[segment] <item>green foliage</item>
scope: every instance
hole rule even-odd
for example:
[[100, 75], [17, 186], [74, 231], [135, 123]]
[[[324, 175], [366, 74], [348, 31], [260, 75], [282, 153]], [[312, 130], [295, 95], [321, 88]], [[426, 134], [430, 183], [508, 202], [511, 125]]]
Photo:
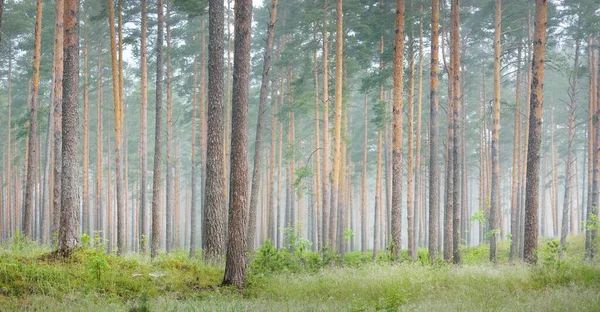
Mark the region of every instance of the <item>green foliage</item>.
[[312, 176], [312, 168], [309, 166], [304, 166], [297, 169], [296, 169], [295, 173], [296, 177], [292, 185], [296, 192], [298, 196], [298, 200], [302, 198], [305, 192], [310, 190], [306, 185], [305, 181]]

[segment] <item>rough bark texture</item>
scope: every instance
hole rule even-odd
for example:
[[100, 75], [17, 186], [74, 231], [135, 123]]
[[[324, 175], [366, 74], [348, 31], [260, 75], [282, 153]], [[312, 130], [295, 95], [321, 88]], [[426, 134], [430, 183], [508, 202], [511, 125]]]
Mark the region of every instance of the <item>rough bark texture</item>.
[[[83, 67], [83, 76], [84, 80], [83, 85], [83, 160], [82, 192], [83, 194], [82, 201], [82, 232], [93, 236], [93, 232], [90, 226], [90, 212], [89, 189], [89, 174], [90, 152], [90, 135], [89, 130], [90, 114], [89, 91], [89, 79], [88, 50], [88, 43], [89, 39], [87, 30], [89, 26], [86, 19], [84, 26]], [[85, 11], [83, 15], [87, 15]]]
[[235, 20], [234, 69], [232, 92], [232, 123], [236, 127], [232, 127], [231, 140], [231, 153], [230, 198], [228, 235], [226, 263], [223, 285], [233, 285], [240, 287], [245, 283], [246, 279], [245, 248], [246, 244], [245, 232], [246, 226], [248, 202], [248, 179], [247, 142], [248, 96], [250, 65], [250, 36], [252, 16], [252, 0], [236, 0]]
[[35, 41], [33, 67], [33, 83], [31, 92], [31, 96], [29, 108], [29, 127], [28, 136], [26, 186], [25, 194], [24, 211], [23, 233], [26, 238], [32, 238], [33, 220], [35, 177], [36, 164], [37, 144], [37, 132], [38, 125], [37, 121], [38, 111], [38, 98], [40, 79], [41, 38], [42, 24], [42, 8], [43, 4], [42, 0], [37, 0], [36, 8]]
[[395, 38], [394, 52], [393, 95], [393, 155], [392, 163], [393, 169], [392, 180], [392, 218], [391, 222], [392, 230], [392, 258], [399, 259], [401, 243], [402, 205], [402, 136], [403, 132], [402, 128], [403, 120], [403, 88], [404, 84], [403, 80], [404, 68], [404, 41], [405, 27], [404, 22], [405, 8], [405, 4], [403, 0], [396, 0]]
[[154, 163], [152, 202], [152, 224], [151, 239], [152, 243], [151, 248], [151, 257], [155, 258], [158, 254], [160, 231], [161, 227], [160, 220], [160, 198], [162, 157], [161, 153], [162, 125], [162, 103], [163, 95], [162, 93], [163, 67], [163, 0], [157, 0], [158, 28], [156, 44], [156, 88], [156, 111], [155, 134]]
[[524, 259], [529, 263], [536, 263], [537, 259], [536, 252], [537, 248], [538, 228], [538, 218], [539, 200], [538, 196], [539, 184], [539, 170], [543, 97], [543, 86], [545, 54], [546, 34], [547, 14], [548, 4], [547, 0], [536, 0], [535, 26], [534, 33], [534, 44], [530, 101], [529, 134], [528, 143], [526, 195], [524, 243]]
[[79, 0], [65, 0], [64, 5], [64, 28], [65, 32], [64, 43], [64, 59], [63, 98], [62, 103], [63, 107], [62, 122], [63, 127], [62, 136], [62, 201], [59, 237], [59, 252], [66, 257], [79, 243], [79, 229], [80, 215], [79, 211], [78, 174], [78, 123], [79, 74], [79, 47], [78, 43], [79, 31], [78, 16]]
[[254, 163], [252, 175], [252, 181], [250, 197], [249, 217], [249, 221], [247, 229], [247, 244], [246, 248], [251, 253], [254, 249], [255, 243], [256, 223], [256, 219], [258, 199], [258, 194], [261, 180], [260, 173], [263, 151], [262, 151], [266, 106], [269, 81], [269, 73], [271, 65], [271, 56], [273, 48], [274, 34], [274, 30], [277, 17], [277, 10], [278, 0], [272, 0], [270, 8], [270, 20], [267, 29], [267, 38], [264, 55], [264, 59], [262, 76], [259, 99], [258, 118], [256, 132], [255, 142]]
[[[414, 205], [414, 165], [414, 94], [415, 88], [414, 84], [415, 76], [415, 65], [414, 36], [413, 27], [411, 24], [409, 35], [409, 50], [408, 54], [409, 58], [408, 67], [409, 74], [407, 103], [408, 107], [408, 113], [407, 117], [408, 121], [407, 130], [407, 171], [406, 175], [407, 179], [407, 234], [409, 258], [412, 260], [417, 260], [417, 252], [415, 244], [414, 219], [415, 212]], [[412, 0], [410, 2], [410, 10], [413, 11]]]
[[501, 67], [501, 40], [502, 0], [495, 0], [495, 21], [494, 44], [494, 71], [493, 75], [494, 85], [494, 95], [492, 113], [492, 149], [491, 153], [492, 169], [491, 199], [490, 214], [490, 224], [491, 228], [490, 245], [490, 252], [489, 257], [491, 262], [497, 262], [497, 241], [499, 236], [500, 224], [498, 218], [500, 207], [500, 170], [499, 147], [500, 117]]
[[460, 60], [460, 0], [453, 0], [451, 9], [452, 13], [451, 32], [451, 52], [453, 95], [452, 94], [453, 110], [452, 114], [453, 124], [453, 164], [452, 162], [453, 169], [453, 224], [452, 229], [453, 241], [453, 263], [457, 264], [461, 264], [461, 253], [460, 249], [461, 237], [461, 226], [460, 228], [461, 212], [460, 188], [461, 182], [461, 161], [460, 150], [461, 146], [460, 139], [460, 117], [461, 91], [460, 77], [461, 73]]
[[429, 157], [429, 227], [428, 235], [429, 239], [428, 249], [430, 261], [436, 261], [438, 250], [439, 197], [439, 177], [438, 154], [439, 128], [439, 118], [438, 114], [439, 108], [439, 96], [438, 92], [439, 84], [438, 78], [439, 72], [438, 56], [439, 42], [439, 0], [432, 0], [431, 31], [431, 50], [430, 73], [430, 106]]
[[203, 220], [203, 259], [208, 262], [218, 260], [224, 255], [225, 245], [225, 224], [227, 216], [225, 208], [223, 167], [223, 144], [224, 140], [223, 133], [223, 83], [224, 24], [223, 20], [224, 14], [223, 2], [219, 0], [209, 0], [209, 36], [208, 85], [207, 156], [206, 171], [206, 189], [204, 203], [205, 216]]

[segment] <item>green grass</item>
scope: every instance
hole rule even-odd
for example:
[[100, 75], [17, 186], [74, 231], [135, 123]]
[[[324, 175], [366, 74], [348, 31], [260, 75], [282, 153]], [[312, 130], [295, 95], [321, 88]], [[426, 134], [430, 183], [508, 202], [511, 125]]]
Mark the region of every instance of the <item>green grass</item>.
[[[598, 311], [600, 306], [600, 264], [582, 262], [583, 238], [579, 236], [570, 239], [566, 254], [559, 253], [548, 241], [540, 242], [540, 265], [508, 264], [508, 242], [500, 243], [500, 262], [494, 266], [487, 261], [489, 246], [463, 248], [463, 265], [455, 266], [442, 263], [433, 265], [420, 262], [394, 264], [387, 261], [388, 256], [383, 252], [377, 263], [372, 263], [370, 254], [364, 255], [358, 252], [347, 253], [343, 266], [332, 267], [320, 256], [302, 249], [278, 251], [263, 247], [254, 256], [255, 261], [249, 268], [248, 286], [241, 290], [218, 287], [224, 272], [221, 267], [207, 266], [197, 259], [189, 259], [186, 252], [180, 251], [154, 260], [138, 255], [120, 257], [108, 255], [96, 248], [83, 248], [76, 251], [69, 262], [53, 261], [47, 257], [49, 249], [18, 241], [13, 242], [0, 249], [0, 311], [272, 311]], [[420, 250], [421, 257], [427, 252]]]

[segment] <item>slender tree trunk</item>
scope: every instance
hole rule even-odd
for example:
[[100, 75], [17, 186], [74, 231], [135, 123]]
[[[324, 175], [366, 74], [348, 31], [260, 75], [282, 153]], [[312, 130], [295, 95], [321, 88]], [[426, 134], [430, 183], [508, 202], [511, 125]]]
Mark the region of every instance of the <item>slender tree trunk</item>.
[[[206, 85], [205, 81], [206, 71], [206, 47], [205, 22], [203, 21], [201, 25], [201, 36], [202, 38], [201, 43], [202, 55], [200, 61], [200, 82], [199, 89], [200, 104], [198, 113], [200, 116], [199, 128], [200, 134], [199, 142], [200, 154], [200, 181], [201, 187], [200, 198], [204, 199], [206, 191], [206, 173], [205, 166], [206, 168], [207, 135], [206, 103]], [[201, 224], [203, 224], [203, 219], [206, 215], [206, 207], [205, 203], [201, 201], [202, 205], [200, 210], [201, 218]], [[202, 227], [201, 238], [204, 242], [205, 232], [205, 228]], [[197, 194], [194, 198], [197, 206], [198, 197]], [[198, 169], [198, 164], [196, 164], [196, 169]]]
[[166, 155], [167, 159], [166, 168], [166, 214], [165, 218], [166, 236], [166, 240], [165, 244], [167, 254], [171, 252], [173, 241], [173, 230], [172, 228], [174, 200], [174, 181], [173, 177], [174, 169], [174, 163], [172, 155], [174, 153], [173, 148], [173, 115], [172, 86], [171, 45], [170, 14], [170, 1], [166, 0], [167, 8], [166, 19], [166, 42], [167, 46], [166, 61], [166, 135]]
[[524, 240], [524, 258], [529, 263], [536, 263], [537, 259], [536, 252], [537, 248], [538, 226], [538, 218], [537, 213], [539, 206], [538, 202], [539, 176], [539, 168], [541, 137], [542, 111], [543, 101], [543, 86], [546, 36], [547, 13], [548, 5], [547, 0], [536, 0], [535, 28], [534, 33], [534, 46], [532, 68], [531, 95], [531, 112], [529, 120], [529, 130], [527, 162], [526, 209]]
[[438, 114], [439, 108], [439, 96], [438, 92], [439, 84], [438, 78], [439, 72], [438, 64], [439, 34], [439, 0], [432, 0], [431, 31], [431, 47], [430, 76], [430, 120], [429, 143], [430, 147], [429, 156], [429, 228], [428, 234], [429, 236], [429, 244], [428, 246], [430, 261], [437, 261], [438, 245], [439, 202], [439, 178], [438, 155], [439, 127], [439, 118]]
[[494, 47], [494, 94], [492, 118], [492, 149], [491, 153], [492, 169], [491, 201], [490, 212], [490, 224], [491, 228], [490, 243], [490, 252], [489, 256], [491, 262], [497, 262], [497, 242], [501, 225], [498, 219], [500, 211], [500, 185], [501, 181], [500, 174], [499, 143], [500, 121], [500, 112], [501, 72], [501, 33], [502, 11], [502, 0], [495, 0], [495, 24]]
[[274, 34], [274, 30], [277, 19], [277, 10], [278, 0], [272, 0], [270, 8], [270, 20], [267, 29], [267, 38], [264, 56], [264, 60], [261, 84], [260, 90], [258, 119], [257, 124], [255, 142], [254, 165], [252, 175], [252, 187], [250, 195], [249, 220], [247, 231], [247, 251], [252, 252], [254, 248], [256, 228], [256, 219], [258, 199], [258, 191], [260, 187], [260, 169], [261, 169], [263, 137], [267, 97], [269, 81], [269, 74], [271, 63], [271, 56], [273, 48]]
[[363, 153], [362, 164], [361, 187], [361, 215], [360, 219], [361, 225], [361, 249], [362, 253], [367, 253], [367, 164], [368, 154], [367, 150], [368, 138], [368, 98], [366, 93], [365, 95], [364, 102], [363, 121], [364, 125], [363, 132]]
[[[9, 40], [9, 46], [8, 50], [9, 54], [8, 58], [7, 91], [7, 105], [8, 113], [7, 121], [8, 119], [7, 132], [7, 159], [6, 164], [7, 186], [6, 185], [7, 193], [6, 199], [7, 205], [7, 222], [8, 232], [7, 230], [8, 237], [12, 237], [14, 230], [14, 221], [13, 191], [13, 185], [12, 163], [13, 157], [11, 153], [12, 147], [12, 70], [12, 44]], [[53, 216], [53, 230], [58, 228], [54, 226], [54, 214]], [[52, 106], [56, 105], [53, 101]], [[61, 1], [63, 0], [56, 0]]]
[[194, 58], [193, 69], [192, 103], [191, 152], [191, 162], [192, 166], [191, 171], [191, 193], [190, 218], [190, 258], [194, 259], [196, 255], [197, 220], [196, 222], [197, 210], [196, 206], [197, 198], [197, 178], [196, 145], [197, 129], [196, 131], [197, 115], [197, 91], [198, 61], [197, 56]]
[[[575, 161], [573, 153], [573, 145], [575, 126], [575, 112], [577, 104], [577, 88], [579, 63], [580, 41], [576, 40], [575, 44], [574, 69], [571, 77], [569, 94], [570, 98], [568, 132], [568, 146], [567, 157], [565, 167], [565, 190], [563, 206], [563, 211], [561, 235], [561, 246], [566, 246], [566, 240], [569, 229], [569, 213], [571, 209], [571, 221], [573, 216], [572, 211], [575, 207], [572, 207], [571, 196], [573, 185], [573, 176], [572, 169], [577, 167], [572, 165]], [[570, 229], [573, 233], [573, 228]]]
[[[90, 114], [89, 91], [89, 77], [88, 54], [88, 43], [89, 39], [88, 34], [88, 26], [87, 17], [83, 17], [86, 19], [84, 23], [83, 67], [83, 111], [83, 177], [82, 175], [83, 181], [82, 185], [83, 189], [82, 206], [82, 232], [92, 236], [93, 234], [90, 221], [90, 215], [89, 182], [89, 171], [90, 147], [89, 130]], [[87, 14], [84, 11], [84, 16]]]
[[[408, 54], [409, 58], [409, 70], [408, 93], [407, 103], [408, 107], [408, 127], [407, 131], [408, 147], [407, 153], [408, 157], [407, 162], [407, 171], [406, 175], [407, 179], [407, 227], [408, 249], [409, 257], [412, 261], [417, 259], [417, 250], [415, 244], [414, 217], [415, 213], [414, 200], [414, 173], [415, 169], [414, 164], [414, 95], [415, 86], [414, 84], [415, 76], [415, 65], [414, 36], [413, 27], [411, 24], [409, 35], [409, 50]], [[410, 10], [413, 11], [412, 0], [410, 2]]]
[[[593, 122], [596, 104], [596, 78], [594, 53], [593, 46], [595, 42], [594, 38], [590, 37], [588, 40], [588, 57], [589, 79], [589, 96], [588, 115], [589, 113], [588, 122], [588, 139], [587, 143], [588, 147], [588, 197], [586, 207], [585, 222], [590, 219], [591, 216], [593, 196], [592, 191], [592, 183], [594, 176], [593, 170], [594, 162], [594, 143], [595, 131]], [[586, 250], [585, 258], [589, 260], [592, 256], [592, 250], [591, 233], [593, 232], [586, 227], [585, 251]]]
[[520, 185], [520, 169], [522, 165], [520, 156], [521, 136], [520, 128], [521, 124], [521, 57], [522, 49], [520, 43], [519, 43], [517, 55], [517, 62], [515, 102], [515, 114], [513, 142], [512, 184], [511, 185], [511, 203], [510, 232], [511, 234], [509, 259], [512, 263], [518, 255], [518, 238], [520, 234], [518, 227], [518, 208]]
[[62, 138], [62, 201], [59, 236], [59, 253], [68, 258], [70, 253], [79, 243], [79, 228], [80, 216], [78, 204], [78, 165], [77, 152], [78, 144], [77, 139], [79, 122], [78, 121], [79, 75], [79, 47], [78, 43], [79, 25], [78, 20], [79, 0], [66, 0], [64, 10], [64, 51], [63, 106], [62, 123], [63, 127]]
[[35, 164], [37, 149], [37, 132], [38, 125], [37, 121], [38, 111], [38, 99], [40, 76], [41, 40], [42, 22], [42, 8], [43, 4], [42, 0], [37, 0], [36, 9], [35, 44], [35, 49], [33, 65], [33, 86], [31, 92], [31, 96], [29, 108], [29, 120], [28, 149], [27, 153], [28, 157], [27, 164], [27, 171], [25, 197], [24, 214], [23, 233], [26, 238], [32, 238], [34, 205], [33, 195], [35, 186], [35, 172], [36, 168]]
[[421, 183], [421, 177], [423, 173], [421, 168], [422, 122], [422, 107], [423, 85], [423, 8], [421, 5], [419, 12], [420, 19], [419, 24], [419, 57], [418, 74], [419, 78], [418, 83], [416, 128], [415, 169], [414, 175], [415, 187], [415, 199], [413, 209], [415, 213], [414, 225], [416, 248], [424, 245], [420, 242], [424, 242], [424, 225], [422, 221], [424, 213], [423, 206], [423, 201]]
[[[551, 174], [552, 172], [551, 181], [551, 209], [552, 221], [553, 237], [558, 236], [558, 224], [557, 201], [558, 196], [557, 193], [557, 182], [558, 178], [557, 171], [558, 164], [556, 160], [556, 149], [554, 137], [555, 126], [554, 117], [554, 110], [552, 107], [551, 112], [550, 134], [551, 164]], [[542, 207], [543, 210], [546, 207]]]
[[230, 199], [228, 237], [225, 273], [222, 284], [240, 287], [246, 282], [245, 252], [246, 242], [245, 232], [247, 216], [248, 192], [248, 186], [247, 139], [248, 95], [250, 64], [250, 32], [252, 17], [252, 0], [237, 0], [235, 14], [235, 36], [234, 71], [232, 91], [232, 122], [237, 126], [232, 128], [231, 138], [232, 142], [231, 154]]
[[329, 120], [329, 71], [328, 66], [329, 61], [328, 40], [328, 1], [324, 0], [323, 33], [323, 58], [322, 62], [323, 80], [323, 158], [323, 167], [322, 171], [323, 181], [323, 225], [322, 227], [323, 247], [329, 246], [331, 249], [332, 245], [329, 235], [330, 231], [330, 212], [331, 208], [330, 195], [330, 141], [329, 137], [330, 133]]
[[156, 77], [156, 115], [154, 159], [154, 174], [153, 179], [152, 208], [151, 255], [152, 259], [158, 255], [159, 241], [161, 225], [160, 222], [160, 202], [161, 172], [162, 162], [161, 160], [162, 134], [161, 130], [162, 126], [162, 107], [163, 59], [163, 0], [158, 0], [157, 5], [158, 21], [158, 29], [156, 45], [157, 68]]
[[381, 199], [382, 177], [382, 148], [383, 132], [383, 128], [380, 124], [379, 126], [377, 138], [377, 156], [376, 179], [376, 185], [374, 207], [374, 216], [373, 249], [373, 262], [377, 261], [377, 255], [379, 247], [380, 231], [381, 205]]
[[[594, 131], [594, 160], [593, 169], [592, 196], [593, 196], [591, 208], [588, 214], [588, 222], [592, 221], [594, 216], [598, 217], [598, 211], [600, 187], [600, 53], [598, 53], [596, 73], [595, 80], [596, 78], [595, 89], [596, 93], [594, 98], [595, 102]], [[597, 244], [598, 228], [592, 226], [589, 232], [589, 241], [588, 258], [593, 259], [597, 253]]]
[[203, 236], [203, 254], [204, 260], [209, 262], [218, 260], [223, 256], [225, 248], [225, 223], [227, 219], [225, 207], [223, 169], [223, 139], [223, 65], [224, 13], [223, 2], [219, 0], [209, 0], [209, 28], [208, 95], [208, 112], [207, 127], [208, 131], [207, 136], [206, 190], [204, 202], [206, 214], [204, 218], [203, 230], [206, 235]]
[[148, 236], [147, 218], [148, 214], [147, 207], [147, 197], [148, 173], [147, 167], [148, 163], [147, 158], [147, 126], [148, 94], [148, 81], [147, 58], [147, 0], [141, 0], [141, 28], [140, 51], [140, 64], [141, 76], [140, 80], [141, 86], [140, 121], [140, 144], [139, 148], [140, 172], [139, 209], [140, 213], [140, 249], [142, 253], [146, 252], [147, 245], [146, 243]]

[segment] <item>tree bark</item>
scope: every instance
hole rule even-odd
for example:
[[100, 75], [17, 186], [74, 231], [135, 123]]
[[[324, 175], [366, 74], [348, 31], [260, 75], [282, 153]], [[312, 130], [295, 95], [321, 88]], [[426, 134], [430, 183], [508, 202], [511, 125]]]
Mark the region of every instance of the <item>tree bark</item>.
[[274, 30], [277, 17], [277, 10], [278, 0], [272, 0], [270, 8], [270, 20], [267, 29], [267, 38], [264, 55], [264, 60], [259, 100], [258, 115], [255, 141], [254, 164], [252, 175], [252, 188], [250, 194], [249, 221], [247, 229], [247, 244], [246, 249], [250, 252], [254, 251], [255, 242], [257, 205], [258, 203], [258, 193], [260, 186], [260, 172], [263, 152], [262, 149], [266, 107], [268, 87], [269, 83], [269, 74], [271, 63], [271, 56], [273, 48], [274, 34]]
[[538, 217], [537, 213], [539, 206], [538, 200], [539, 178], [539, 170], [541, 135], [542, 114], [543, 98], [543, 88], [545, 53], [546, 34], [547, 14], [548, 4], [547, 0], [536, 0], [536, 7], [534, 37], [534, 46], [532, 68], [532, 74], [530, 102], [529, 134], [528, 143], [526, 198], [526, 210], [524, 240], [524, 257], [527, 262], [533, 264], [537, 262], [536, 249], [537, 251], [538, 223]]
[[225, 248], [225, 223], [227, 217], [225, 207], [223, 169], [223, 144], [224, 140], [223, 133], [223, 71], [224, 11], [223, 2], [219, 0], [209, 0], [209, 36], [208, 85], [208, 92], [207, 149], [206, 178], [206, 189], [204, 203], [205, 214], [203, 228], [203, 259], [208, 262], [217, 261], [223, 256]]
[[322, 245], [324, 249], [327, 246], [332, 247], [329, 235], [330, 231], [330, 214], [331, 210], [330, 191], [330, 149], [329, 104], [329, 69], [328, 30], [328, 1], [324, 0], [323, 30], [323, 52], [322, 68], [323, 82], [323, 148], [322, 152], [323, 166], [322, 172], [323, 194], [323, 220], [322, 233], [323, 241]]
[[490, 214], [490, 224], [491, 228], [490, 243], [490, 252], [489, 257], [491, 262], [497, 262], [497, 242], [499, 234], [500, 226], [498, 218], [500, 210], [500, 185], [501, 181], [500, 174], [499, 144], [500, 118], [501, 66], [501, 55], [502, 51], [501, 42], [502, 0], [495, 0], [495, 17], [494, 48], [494, 94], [492, 118], [492, 149], [491, 153], [492, 169], [491, 199]]
[[232, 142], [231, 147], [230, 201], [227, 250], [225, 272], [222, 284], [240, 287], [246, 282], [245, 250], [246, 242], [245, 234], [247, 217], [248, 191], [247, 135], [248, 103], [248, 95], [250, 64], [250, 32], [252, 17], [252, 0], [237, 0], [235, 14], [234, 72], [232, 90], [232, 123], [236, 126], [232, 128], [231, 138]]
[[59, 253], [67, 257], [73, 249], [79, 245], [79, 224], [80, 220], [78, 190], [78, 163], [77, 154], [78, 144], [77, 140], [78, 132], [79, 64], [79, 47], [78, 43], [79, 25], [78, 20], [79, 0], [65, 0], [64, 5], [64, 67], [62, 111], [62, 139], [62, 191], [59, 239]]
[[[89, 181], [90, 148], [89, 129], [90, 114], [89, 91], [89, 76], [88, 53], [89, 40], [88, 33], [88, 26], [87, 17], [85, 17], [84, 28], [83, 63], [83, 110], [83, 175], [82, 177], [83, 181], [82, 186], [83, 190], [82, 207], [82, 233], [86, 233], [89, 235], [93, 235], [93, 231], [91, 227], [90, 216]], [[87, 14], [84, 11], [84, 16]]]
[[196, 247], [197, 225], [196, 217], [197, 215], [196, 201], [197, 195], [197, 180], [196, 137], [197, 132], [196, 128], [197, 118], [197, 95], [198, 97], [196, 86], [197, 86], [198, 66], [198, 61], [197, 56], [194, 58], [193, 69], [192, 103], [191, 151], [191, 162], [192, 166], [191, 171], [191, 188], [190, 223], [190, 251], [189, 255], [193, 260], [196, 256]]
[[518, 195], [520, 191], [520, 181], [521, 155], [520, 151], [521, 141], [521, 88], [521, 55], [522, 51], [521, 44], [519, 43], [517, 55], [517, 62], [515, 102], [515, 114], [513, 142], [513, 153], [511, 195], [511, 201], [510, 234], [511, 232], [509, 261], [513, 262], [518, 255], [519, 243], [518, 237], [521, 235], [518, 226], [518, 203], [519, 199]]
[[429, 230], [428, 232], [429, 240], [428, 248], [430, 261], [434, 262], [437, 258], [438, 246], [439, 201], [439, 177], [438, 154], [439, 128], [439, 118], [438, 114], [439, 108], [439, 83], [438, 79], [439, 71], [438, 57], [439, 41], [439, 0], [432, 0], [431, 31], [431, 50], [430, 73], [430, 120], [429, 143], [430, 147], [429, 156]]
[[[408, 93], [407, 103], [408, 107], [408, 113], [407, 117], [408, 121], [407, 137], [408, 141], [407, 160], [407, 216], [407, 233], [409, 258], [413, 261], [417, 259], [417, 252], [415, 244], [414, 217], [415, 213], [414, 200], [414, 173], [415, 169], [414, 164], [414, 92], [415, 88], [414, 84], [415, 76], [415, 64], [414, 37], [413, 26], [411, 22], [409, 37], [409, 50], [408, 54], [409, 58], [409, 70]], [[410, 10], [413, 11], [412, 0], [410, 2]]]
[[141, 0], [141, 28], [140, 51], [140, 62], [141, 78], [140, 76], [141, 90], [140, 117], [140, 144], [139, 148], [140, 166], [140, 178], [139, 201], [140, 225], [140, 249], [142, 253], [146, 253], [147, 244], [146, 244], [148, 236], [147, 218], [148, 214], [147, 209], [147, 197], [148, 173], [147, 167], [148, 163], [147, 158], [147, 133], [148, 87], [147, 52], [147, 0]]
[[151, 257], [155, 258], [158, 254], [160, 231], [161, 227], [160, 220], [160, 197], [162, 160], [161, 149], [162, 134], [161, 130], [162, 126], [162, 104], [163, 96], [162, 92], [163, 74], [163, 0], [157, 0], [158, 28], [156, 46], [156, 90], [156, 111], [154, 159], [153, 187], [152, 198], [152, 222], [151, 239], [152, 243], [151, 248]]
[[167, 119], [166, 124], [166, 154], [167, 158], [166, 169], [166, 214], [165, 218], [166, 236], [166, 250], [167, 254], [171, 252], [173, 241], [173, 223], [174, 191], [174, 181], [173, 176], [174, 172], [173, 149], [173, 114], [172, 89], [171, 43], [170, 16], [170, 1], [166, 0], [167, 4], [166, 37], [167, 50], [166, 57], [166, 114]]

